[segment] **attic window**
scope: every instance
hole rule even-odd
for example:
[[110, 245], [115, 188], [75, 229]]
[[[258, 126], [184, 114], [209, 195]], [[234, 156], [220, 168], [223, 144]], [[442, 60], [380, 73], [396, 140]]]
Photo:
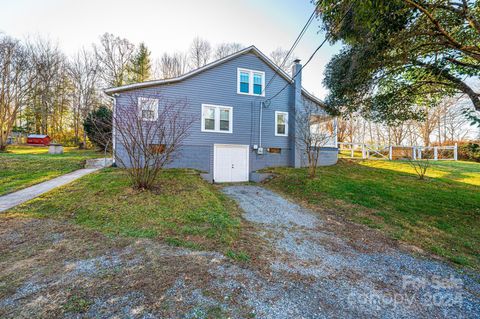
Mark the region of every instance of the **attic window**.
[[264, 90], [265, 84], [265, 72], [261, 71], [252, 70], [239, 68], [237, 71], [237, 93], [240, 94], [259, 96], [264, 96], [265, 94]]
[[249, 92], [249, 73], [244, 71], [240, 71], [239, 76], [239, 89], [240, 93], [243, 93], [248, 94]]
[[256, 95], [261, 95], [262, 93], [263, 85], [262, 83], [263, 79], [263, 75], [259, 73], [253, 73], [253, 94]]

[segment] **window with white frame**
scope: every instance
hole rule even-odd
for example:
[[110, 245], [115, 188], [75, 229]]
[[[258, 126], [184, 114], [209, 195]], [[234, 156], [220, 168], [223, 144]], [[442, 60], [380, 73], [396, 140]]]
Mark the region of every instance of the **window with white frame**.
[[158, 99], [139, 97], [138, 100], [138, 104], [139, 114], [143, 121], [154, 121], [158, 119]]
[[213, 132], [228, 133], [232, 133], [233, 123], [233, 108], [231, 107], [206, 104], [202, 104], [202, 119], [201, 130], [205, 132]]
[[250, 75], [249, 71], [245, 71], [239, 70], [238, 73], [239, 73], [238, 77], [239, 85], [238, 89], [239, 93], [249, 94], [250, 92], [250, 84], [249, 86], [250, 80]]
[[242, 94], [260, 96], [264, 96], [265, 94], [264, 90], [265, 84], [265, 72], [253, 70], [238, 68], [237, 71], [237, 93]]
[[288, 112], [284, 112], [276, 111], [275, 114], [275, 135], [278, 136], [288, 136]]

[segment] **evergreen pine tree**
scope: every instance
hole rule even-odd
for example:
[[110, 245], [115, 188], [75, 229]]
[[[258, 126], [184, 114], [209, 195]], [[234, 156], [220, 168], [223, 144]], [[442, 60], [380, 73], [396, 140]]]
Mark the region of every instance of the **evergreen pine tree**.
[[148, 49], [146, 45], [142, 42], [139, 46], [132, 58], [131, 65], [130, 74], [129, 78], [131, 83], [143, 82], [151, 79], [151, 69], [152, 71], [151, 56], [150, 58], [151, 53]]

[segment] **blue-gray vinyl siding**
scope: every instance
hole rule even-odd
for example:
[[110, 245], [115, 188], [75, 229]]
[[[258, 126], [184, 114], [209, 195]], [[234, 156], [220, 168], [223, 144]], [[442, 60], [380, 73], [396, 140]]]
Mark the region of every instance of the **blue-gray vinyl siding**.
[[[242, 68], [265, 72], [265, 83], [269, 83], [276, 72], [254, 54], [248, 53], [237, 57], [215, 67], [192, 76], [182, 81], [169, 84], [160, 85], [123, 92], [116, 97], [116, 108], [122, 108], [132, 106], [132, 98], [143, 97], [166, 99], [171, 103], [178, 101], [186, 101], [188, 106], [186, 110], [195, 120], [189, 135], [184, 141], [178, 157], [170, 166], [194, 168], [213, 175], [213, 144], [233, 144], [250, 145], [250, 172], [266, 167], [279, 166], [290, 166], [292, 160], [290, 155], [292, 142], [289, 136], [275, 136], [275, 111], [289, 112], [290, 117], [293, 111], [293, 85], [291, 84], [272, 100], [268, 108], [263, 108], [262, 135], [262, 146], [265, 150], [265, 155], [258, 155], [252, 150], [253, 145], [259, 145], [259, 127], [260, 103], [283, 89], [288, 82], [279, 75], [275, 76], [265, 92], [265, 97], [251, 96], [237, 93], [237, 68]], [[231, 133], [201, 132], [201, 126], [202, 104], [209, 104], [233, 107], [233, 128]], [[117, 138], [116, 145], [116, 156], [126, 158], [121, 142]], [[281, 148], [281, 154], [267, 153], [266, 149], [271, 147]]]

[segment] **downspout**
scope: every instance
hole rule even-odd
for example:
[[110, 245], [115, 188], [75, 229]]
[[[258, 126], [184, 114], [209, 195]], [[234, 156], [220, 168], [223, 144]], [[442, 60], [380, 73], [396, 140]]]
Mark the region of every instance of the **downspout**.
[[259, 148], [262, 148], [262, 125], [263, 113], [264, 101], [260, 102], [260, 108], [259, 125]]
[[299, 59], [296, 59], [292, 68], [292, 74], [294, 94], [293, 99], [293, 119], [291, 127], [292, 128], [291, 145], [292, 150], [293, 148], [292, 157], [292, 166], [299, 169], [302, 165], [302, 155], [304, 151], [297, 142], [300, 133], [295, 122], [296, 122], [296, 117], [304, 111], [304, 108], [302, 98], [302, 66]]
[[250, 115], [251, 115], [250, 120], [250, 145], [252, 145], [255, 143], [254, 134], [254, 121], [255, 117], [254, 112], [254, 102], [251, 102], [250, 108], [251, 106]]
[[116, 97], [120, 95], [116, 93], [115, 93], [111, 95], [113, 96], [107, 96], [112, 99], [113, 104], [112, 121], [112, 160], [114, 164], [116, 161], [115, 157], [116, 145], [116, 127], [115, 123], [116, 119]]

